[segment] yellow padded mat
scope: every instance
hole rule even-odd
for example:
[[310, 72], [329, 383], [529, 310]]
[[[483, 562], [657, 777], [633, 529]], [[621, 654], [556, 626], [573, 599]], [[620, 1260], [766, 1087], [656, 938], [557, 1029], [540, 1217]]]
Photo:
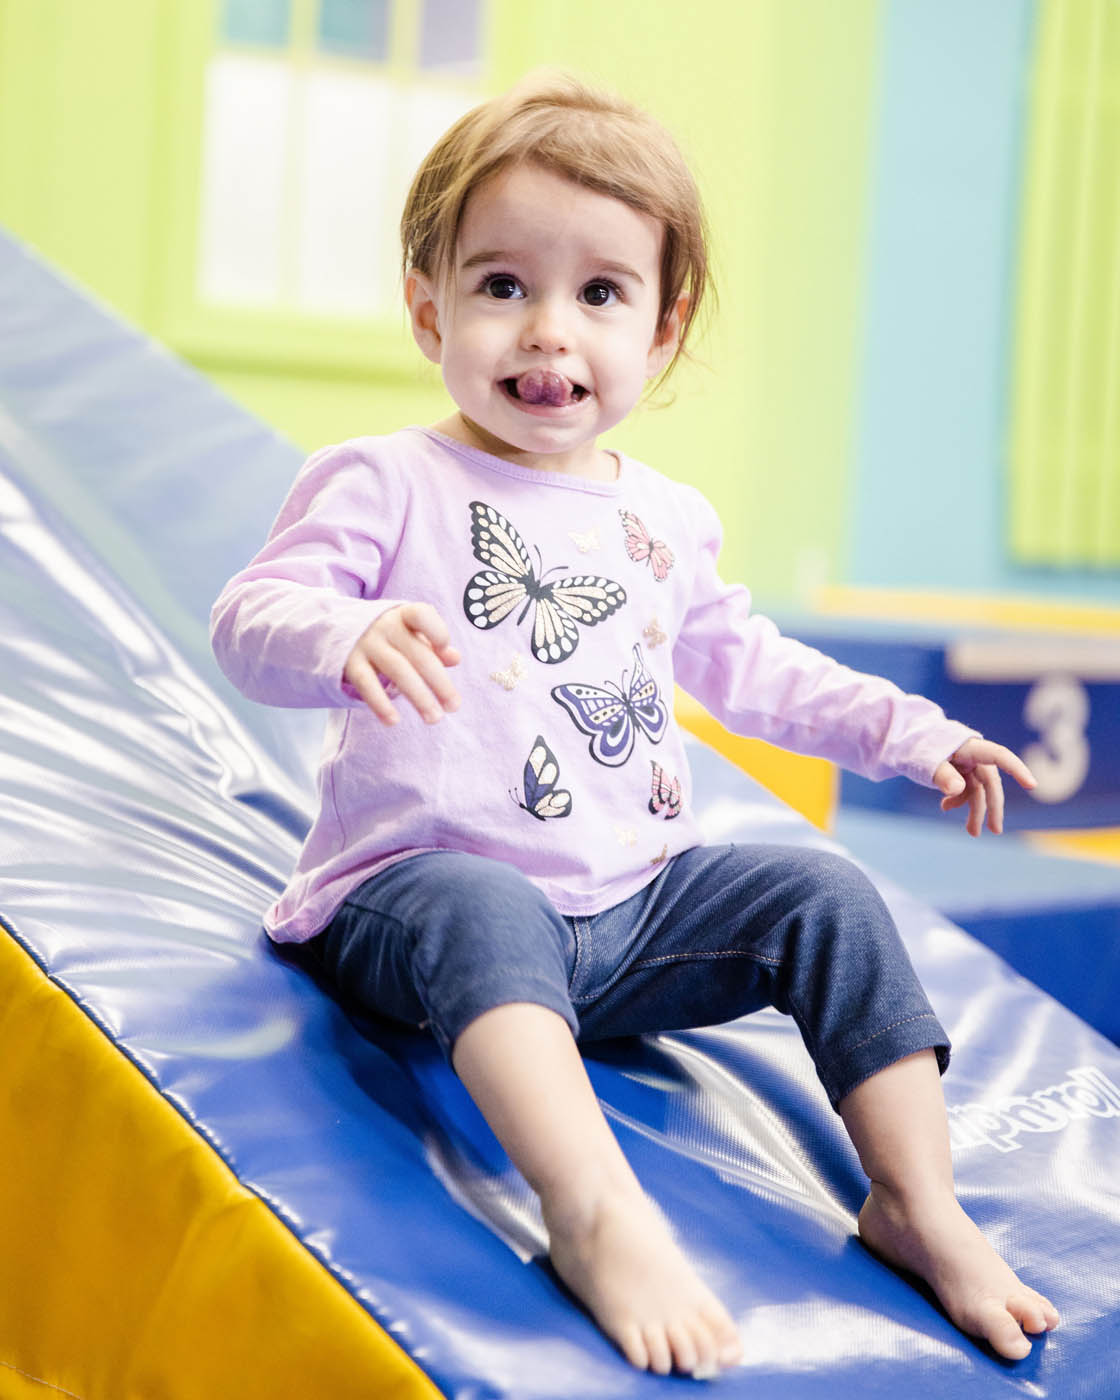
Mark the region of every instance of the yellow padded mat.
[[85, 1400], [275, 1400], [279, 1395], [311, 1400], [426, 1400], [439, 1394], [429, 1379], [293, 1235], [263, 1201], [243, 1186], [217, 1154], [97, 1025], [0, 925], [0, 1120], [5, 1124], [0, 1197], [0, 1393], [4, 1400], [46, 1400], [54, 1394]]

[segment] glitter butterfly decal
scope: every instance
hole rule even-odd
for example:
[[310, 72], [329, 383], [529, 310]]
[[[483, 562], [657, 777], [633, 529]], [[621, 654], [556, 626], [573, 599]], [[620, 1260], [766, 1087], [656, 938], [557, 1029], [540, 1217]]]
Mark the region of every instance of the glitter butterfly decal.
[[642, 629], [642, 635], [651, 649], [668, 641], [668, 635], [661, 626], [656, 616]]
[[593, 626], [615, 613], [626, 601], [626, 593], [618, 583], [597, 575], [580, 575], [545, 583], [545, 575], [566, 567], [562, 565], [543, 571], [537, 549], [538, 569], [534, 570], [528, 551], [518, 531], [499, 511], [477, 500], [471, 503], [473, 553], [487, 568], [476, 573], [467, 584], [463, 599], [464, 612], [475, 627], [484, 630], [497, 626], [519, 606], [518, 625], [533, 611], [531, 650], [536, 660], [552, 665], [567, 659], [575, 650], [580, 637], [579, 626]]
[[546, 819], [568, 817], [572, 808], [571, 792], [556, 787], [559, 775], [558, 762], [542, 736], [537, 735], [523, 771], [524, 799], [511, 791], [510, 795], [519, 807], [542, 822]]
[[524, 659], [520, 654], [515, 654], [511, 659], [509, 667], [505, 670], [499, 670], [490, 673], [490, 679], [498, 683], [508, 692], [512, 691], [517, 685], [528, 673], [528, 669]]
[[663, 812], [667, 821], [680, 815], [682, 802], [680, 781], [678, 777], [669, 779], [661, 765], [651, 759], [652, 776], [649, 809], [655, 816]]
[[675, 556], [665, 541], [653, 539], [640, 519], [632, 512], [620, 509], [619, 513], [624, 527], [626, 549], [631, 560], [640, 563], [648, 560], [656, 582], [664, 581], [673, 565]]
[[582, 554], [600, 550], [601, 546], [597, 527], [593, 527], [588, 531], [583, 533], [575, 531], [569, 532], [569, 537], [575, 544], [578, 551]]
[[636, 733], [639, 729], [653, 744], [659, 743], [668, 727], [669, 715], [655, 680], [646, 670], [640, 647], [635, 644], [633, 651], [635, 664], [629, 680], [624, 670], [619, 687], [607, 682], [603, 687], [581, 683], [560, 685], [552, 689], [552, 697], [564, 707], [579, 730], [590, 738], [589, 751], [595, 761], [611, 767], [625, 765], [634, 747]]
[[637, 833], [635, 829], [621, 826], [616, 824], [614, 828], [617, 840], [621, 846], [627, 847], [635, 845], [637, 840]]

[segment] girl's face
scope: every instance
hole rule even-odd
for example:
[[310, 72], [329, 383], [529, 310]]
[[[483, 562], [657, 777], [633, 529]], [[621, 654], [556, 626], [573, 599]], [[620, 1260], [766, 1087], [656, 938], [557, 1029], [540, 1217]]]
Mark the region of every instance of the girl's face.
[[413, 270], [406, 282], [406, 294], [416, 339], [427, 357], [440, 364], [444, 382], [460, 412], [442, 428], [456, 437], [518, 464], [595, 477], [615, 476], [614, 458], [596, 448], [597, 436], [622, 420], [674, 353], [685, 299], [675, 308], [666, 327], [657, 329], [662, 228], [652, 217], [529, 163], [505, 169], [472, 192], [466, 206], [447, 286]]

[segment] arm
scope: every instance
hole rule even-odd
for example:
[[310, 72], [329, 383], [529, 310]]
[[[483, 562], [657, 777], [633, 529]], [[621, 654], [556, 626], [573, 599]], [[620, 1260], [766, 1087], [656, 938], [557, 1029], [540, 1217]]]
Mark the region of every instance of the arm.
[[920, 696], [906, 694], [891, 682], [851, 670], [816, 650], [781, 635], [771, 621], [752, 612], [748, 590], [722, 582], [716, 567], [722, 532], [712, 507], [697, 494], [693, 513], [698, 546], [691, 602], [675, 645], [674, 660], [678, 680], [734, 732], [763, 739], [792, 750], [826, 758], [874, 780], [900, 774], [927, 786], [934, 786], [934, 773], [969, 740], [978, 738], [976, 731], [946, 718], [938, 706]]
[[309, 460], [299, 474], [261, 551], [222, 591], [211, 613], [211, 639], [218, 663], [234, 685], [251, 699], [279, 706], [333, 707], [365, 703], [357, 692], [344, 684], [344, 669], [353, 648], [374, 622], [401, 602], [381, 596], [385, 560], [391, 557], [403, 524], [406, 502], [394, 479], [348, 447], [324, 449]]

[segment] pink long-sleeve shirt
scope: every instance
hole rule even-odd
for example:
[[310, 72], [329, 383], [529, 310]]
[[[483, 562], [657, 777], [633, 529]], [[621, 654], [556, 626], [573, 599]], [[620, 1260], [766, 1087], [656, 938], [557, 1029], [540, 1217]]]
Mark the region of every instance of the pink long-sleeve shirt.
[[[350, 890], [387, 863], [424, 851], [454, 849], [508, 861], [534, 882], [563, 914], [590, 914], [620, 902], [653, 878], [664, 861], [703, 840], [694, 815], [686, 754], [671, 711], [677, 681], [733, 731], [827, 758], [874, 779], [899, 774], [928, 785], [937, 766], [975, 732], [884, 680], [859, 674], [786, 636], [752, 610], [746, 588], [724, 583], [716, 572], [721, 532], [716, 513], [700, 493], [624, 456], [613, 483], [521, 468], [428, 430], [411, 428], [322, 449], [301, 470], [262, 550], [221, 592], [212, 613], [212, 643], [225, 674], [250, 698], [273, 705], [323, 707], [329, 711], [318, 784], [319, 808], [289, 884], [264, 921], [276, 941], [302, 942], [322, 929]], [[402, 699], [399, 724], [385, 727], [343, 681], [344, 661], [378, 614], [403, 601], [429, 602], [445, 621], [463, 658], [452, 674], [462, 706], [430, 726]]]

